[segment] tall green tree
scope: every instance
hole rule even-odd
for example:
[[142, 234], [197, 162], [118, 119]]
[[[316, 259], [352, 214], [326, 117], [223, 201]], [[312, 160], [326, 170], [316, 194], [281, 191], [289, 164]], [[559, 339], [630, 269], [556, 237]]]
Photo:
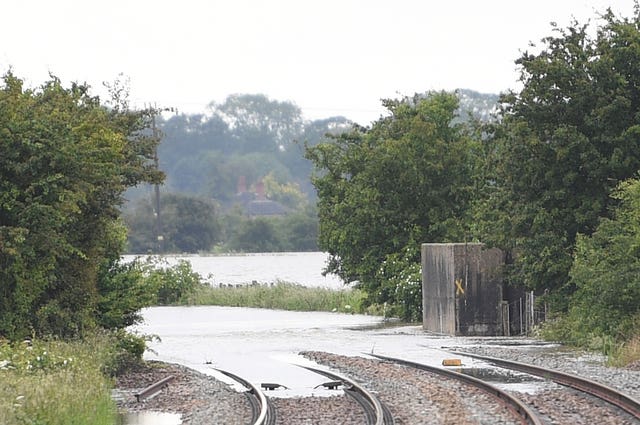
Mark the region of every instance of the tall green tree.
[[284, 242], [281, 235], [278, 231], [276, 223], [273, 219], [259, 217], [254, 219], [242, 220], [236, 231], [227, 243], [227, 247], [232, 251], [243, 252], [276, 252], [284, 250]]
[[210, 251], [215, 243], [219, 240], [221, 231], [216, 208], [212, 201], [197, 197], [175, 194], [162, 194], [161, 199], [161, 230], [163, 239], [159, 245], [157, 238], [155, 208], [150, 198], [140, 200], [124, 214], [124, 219], [129, 229], [128, 238], [128, 252], [135, 254], [140, 254], [164, 252], [181, 253], [195, 253], [203, 251]]
[[614, 210], [612, 218], [604, 218], [590, 236], [577, 235], [575, 260], [571, 269], [570, 278], [577, 291], [572, 294], [566, 329], [566, 338], [572, 342], [591, 343], [593, 338], [611, 338], [617, 341], [626, 341], [634, 334], [640, 321], [640, 180], [632, 179], [622, 183], [612, 196], [622, 203]]
[[[346, 282], [355, 282], [368, 293], [368, 303], [397, 302], [397, 284], [390, 285], [384, 284], [396, 277], [399, 270], [406, 269], [415, 280], [414, 266], [419, 263], [419, 244], [425, 242], [461, 241], [466, 239], [468, 213], [471, 197], [471, 141], [461, 124], [454, 124], [458, 107], [458, 97], [451, 93], [439, 92], [383, 102], [391, 114], [374, 123], [371, 128], [360, 128], [334, 137], [332, 141], [309, 147], [307, 154], [317, 169], [313, 181], [317, 189], [320, 224], [319, 242], [321, 249], [329, 252], [330, 260], [326, 271], [337, 275]], [[388, 261], [393, 262], [394, 266], [380, 267]], [[395, 275], [389, 277], [384, 270]]]
[[114, 103], [108, 107], [91, 95], [87, 86], [75, 84], [66, 89], [55, 76], [37, 89], [26, 89], [19, 78], [8, 72], [3, 78], [0, 93], [0, 334], [14, 339], [33, 333], [39, 334], [74, 335], [96, 324], [102, 292], [98, 281], [102, 265], [121, 253], [121, 225], [118, 220], [118, 208], [126, 188], [143, 181], [160, 181], [163, 176], [154, 169], [151, 159], [156, 140], [145, 136], [145, 112], [129, 112], [123, 103]]
[[495, 130], [491, 147], [495, 167], [492, 174], [494, 189], [487, 204], [492, 224], [484, 239], [513, 253], [512, 279], [538, 290], [548, 289], [562, 300], [575, 289], [568, 279], [577, 233], [589, 235], [595, 230], [600, 217], [608, 216], [611, 204], [616, 202], [609, 195], [618, 182], [631, 177], [640, 167], [640, 97], [640, 21], [637, 15], [632, 19], [619, 18], [609, 11], [603, 15], [595, 37], [590, 37], [589, 27], [575, 22], [566, 29], [554, 27], [554, 35], [544, 38], [539, 53], [525, 53], [516, 61], [521, 69], [523, 88], [520, 93], [509, 93], [503, 97], [503, 121]]
[[222, 104], [211, 103], [210, 107], [214, 116], [222, 120], [229, 126], [236, 151], [244, 153], [253, 152], [275, 152], [287, 150], [295, 139], [299, 138], [303, 130], [304, 125], [300, 108], [293, 103], [276, 101], [260, 94], [240, 94], [228, 96]]

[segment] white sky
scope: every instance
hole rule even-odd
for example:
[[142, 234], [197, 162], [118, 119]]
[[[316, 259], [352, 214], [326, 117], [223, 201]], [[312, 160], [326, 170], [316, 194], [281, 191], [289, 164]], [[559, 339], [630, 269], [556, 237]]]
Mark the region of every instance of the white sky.
[[121, 74], [130, 79], [132, 105], [141, 107], [145, 104], [176, 108], [185, 113], [204, 112], [209, 101], [220, 103], [231, 93], [262, 93], [275, 100], [292, 101], [302, 108], [305, 119], [343, 115], [365, 125], [375, 120], [384, 112], [379, 100], [433, 90], [467, 88], [486, 93], [497, 93], [517, 86], [516, 60], [529, 44], [551, 34], [551, 20], [566, 27], [573, 17], [583, 24], [610, 6], [619, 16], [632, 17], [634, 0], [439, 0], [114, 0], [3, 0], [0, 9], [0, 74], [10, 68], [31, 87], [41, 85], [51, 73], [66, 81], [89, 82], [95, 94], [104, 94], [103, 81], [113, 81]]

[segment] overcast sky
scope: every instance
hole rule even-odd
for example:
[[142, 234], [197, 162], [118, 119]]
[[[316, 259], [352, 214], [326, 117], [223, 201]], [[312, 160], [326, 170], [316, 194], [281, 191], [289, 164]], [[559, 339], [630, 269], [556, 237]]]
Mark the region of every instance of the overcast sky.
[[96, 94], [104, 94], [102, 82], [115, 80], [121, 73], [130, 80], [132, 105], [142, 107], [147, 102], [163, 107], [175, 107], [186, 113], [204, 112], [209, 102], [221, 103], [231, 93], [262, 93], [275, 100], [295, 102], [302, 110], [306, 119], [343, 115], [365, 126], [384, 113], [379, 100], [433, 90], [467, 88], [486, 93], [497, 93], [517, 86], [517, 72], [514, 62], [529, 44], [551, 34], [550, 21], [566, 27], [573, 17], [583, 24], [610, 6], [619, 16], [632, 17], [634, 0], [456, 0], [440, 1], [418, 0], [109, 0], [3, 0], [0, 10], [0, 72], [4, 73], [10, 68], [31, 87], [44, 83], [50, 72], [66, 81], [88, 82]]

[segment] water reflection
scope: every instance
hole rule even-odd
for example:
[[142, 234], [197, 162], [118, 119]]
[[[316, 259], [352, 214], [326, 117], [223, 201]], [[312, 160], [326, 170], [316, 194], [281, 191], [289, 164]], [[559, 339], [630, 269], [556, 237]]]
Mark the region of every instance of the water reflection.
[[180, 425], [182, 422], [181, 415], [172, 413], [150, 412], [136, 412], [134, 413], [127, 413], [121, 414], [117, 425]]
[[[227, 382], [215, 369], [222, 369], [244, 377], [256, 385], [275, 382], [289, 389], [270, 391], [275, 396], [293, 396], [326, 395], [327, 391], [319, 386], [327, 379], [297, 365], [315, 365], [297, 354], [302, 351], [323, 351], [356, 356], [372, 352], [405, 357], [417, 349], [421, 354], [430, 353], [429, 349], [417, 346], [417, 342], [424, 342], [427, 338], [419, 325], [397, 328], [379, 327], [385, 323], [383, 317], [323, 312], [292, 312], [288, 311], [231, 307], [200, 306], [196, 307], [155, 307], [143, 310], [144, 324], [136, 327], [138, 332], [149, 335], [157, 335], [161, 340], [149, 343], [150, 350], [144, 355], [148, 359], [182, 364]], [[443, 354], [436, 354], [426, 361], [440, 362]]]
[[462, 373], [485, 381], [496, 383], [515, 383], [536, 382], [543, 381], [543, 379], [530, 375], [502, 369], [488, 368], [479, 368], [462, 368], [458, 370]]

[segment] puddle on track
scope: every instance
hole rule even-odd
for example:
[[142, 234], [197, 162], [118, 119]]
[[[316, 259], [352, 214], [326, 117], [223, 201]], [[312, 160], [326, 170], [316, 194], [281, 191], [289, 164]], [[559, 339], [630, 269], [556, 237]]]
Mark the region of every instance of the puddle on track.
[[509, 384], [514, 383], [537, 382], [544, 381], [542, 379], [529, 375], [508, 371], [489, 368], [462, 368], [458, 370], [462, 373], [487, 382]]
[[118, 425], [180, 425], [182, 422], [181, 415], [172, 413], [152, 412], [136, 412], [134, 413], [122, 413], [119, 417]]

